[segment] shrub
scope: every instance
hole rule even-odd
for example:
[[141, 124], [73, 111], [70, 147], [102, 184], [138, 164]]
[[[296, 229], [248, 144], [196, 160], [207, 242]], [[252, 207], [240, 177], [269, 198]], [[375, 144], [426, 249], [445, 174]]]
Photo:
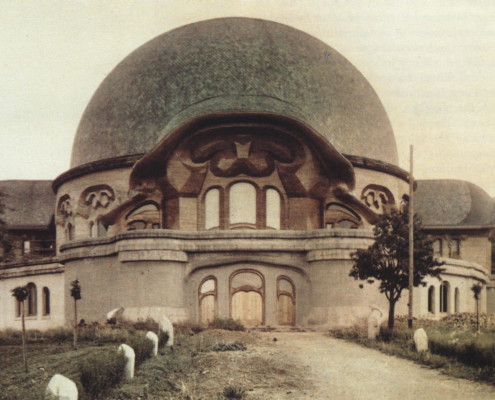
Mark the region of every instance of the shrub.
[[135, 365], [136, 367], [143, 363], [144, 361], [152, 356], [153, 345], [152, 341], [148, 339], [144, 336], [139, 334], [131, 335], [125, 343], [134, 349], [135, 355]]
[[80, 380], [82, 385], [86, 392], [90, 395], [92, 399], [95, 399], [112, 387], [116, 385], [122, 380], [126, 363], [126, 359], [122, 353], [114, 352], [103, 352], [88, 358], [80, 365]]
[[178, 334], [187, 334], [191, 335], [194, 334], [199, 333], [205, 330], [205, 327], [199, 324], [197, 324], [189, 322], [181, 322], [179, 323], [174, 325], [175, 332]]
[[213, 346], [212, 346], [211, 350], [214, 351], [218, 352], [231, 351], [243, 351], [248, 350], [246, 346], [243, 342], [237, 341], [231, 343], [221, 342], [220, 342]]
[[163, 347], [168, 341], [169, 337], [168, 333], [161, 331], [159, 331], [157, 337], [158, 335], [158, 344], [159, 348]]
[[223, 396], [228, 399], [243, 399], [246, 395], [246, 390], [239, 386], [231, 385], [227, 385], [223, 390]]
[[239, 320], [234, 320], [231, 318], [218, 318], [216, 319], [210, 323], [209, 328], [220, 329], [222, 329], [232, 331], [245, 331], [245, 328]]

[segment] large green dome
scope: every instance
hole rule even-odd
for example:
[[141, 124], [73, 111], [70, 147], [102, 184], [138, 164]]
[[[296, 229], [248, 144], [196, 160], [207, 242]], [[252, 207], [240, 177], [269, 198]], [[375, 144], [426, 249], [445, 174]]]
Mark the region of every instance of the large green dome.
[[326, 44], [305, 33], [285, 25], [264, 20], [245, 18], [220, 18], [187, 25], [161, 35], [140, 47], [121, 62], [100, 85], [83, 114], [73, 146], [71, 167], [109, 158], [149, 152], [170, 131], [193, 118], [207, 114], [229, 112], [263, 112], [288, 116], [302, 121], [323, 136], [341, 153], [372, 158], [397, 165], [397, 152], [393, 131], [383, 106], [369, 83], [350, 62]]

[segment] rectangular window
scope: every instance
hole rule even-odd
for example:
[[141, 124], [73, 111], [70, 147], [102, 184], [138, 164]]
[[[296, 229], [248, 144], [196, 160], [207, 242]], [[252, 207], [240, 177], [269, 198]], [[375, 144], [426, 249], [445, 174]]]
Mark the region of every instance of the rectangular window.
[[23, 254], [29, 254], [31, 251], [31, 242], [27, 240], [25, 241], [23, 241]]

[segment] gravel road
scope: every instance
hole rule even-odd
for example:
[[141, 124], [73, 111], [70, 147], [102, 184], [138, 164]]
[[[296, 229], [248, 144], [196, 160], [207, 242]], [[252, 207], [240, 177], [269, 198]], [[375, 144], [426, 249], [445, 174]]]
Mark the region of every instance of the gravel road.
[[277, 348], [299, 364], [307, 368], [316, 388], [315, 392], [307, 395], [304, 399], [367, 400], [474, 400], [495, 399], [495, 387], [446, 376], [437, 371], [424, 368], [410, 361], [386, 355], [375, 350], [329, 337], [322, 333], [284, 333], [279, 332], [271, 334], [277, 337]]

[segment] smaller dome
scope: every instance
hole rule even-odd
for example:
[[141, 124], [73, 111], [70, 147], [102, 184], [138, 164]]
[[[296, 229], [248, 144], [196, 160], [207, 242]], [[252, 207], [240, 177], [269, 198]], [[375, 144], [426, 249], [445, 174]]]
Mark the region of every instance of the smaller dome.
[[481, 188], [469, 182], [460, 180], [418, 180], [414, 199], [416, 211], [420, 216], [424, 225], [465, 226], [480, 226], [493, 224], [495, 222], [494, 207], [495, 204], [492, 198]]

